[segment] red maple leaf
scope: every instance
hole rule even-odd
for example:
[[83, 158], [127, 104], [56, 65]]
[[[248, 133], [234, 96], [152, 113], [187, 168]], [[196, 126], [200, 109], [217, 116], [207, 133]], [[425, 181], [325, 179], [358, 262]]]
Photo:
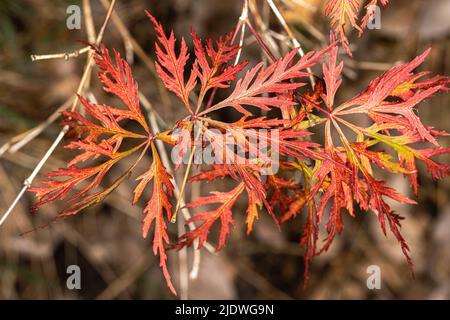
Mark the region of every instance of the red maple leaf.
[[358, 13], [362, 4], [367, 2], [360, 0], [328, 0], [325, 7], [324, 12], [325, 16], [331, 18], [330, 25], [339, 36], [342, 44], [348, 55], [353, 56], [349, 45], [349, 41], [347, 37], [347, 32], [346, 27], [350, 26], [358, 31], [360, 37], [367, 27], [368, 22], [371, 20], [376, 12], [375, 9], [379, 2], [384, 7], [388, 5], [389, 0], [372, 0], [368, 1], [364, 8], [367, 11], [358, 23]]
[[222, 249], [225, 244], [227, 236], [230, 234], [230, 225], [235, 225], [235, 224], [232, 214], [232, 208], [240, 195], [244, 189], [244, 183], [241, 183], [229, 192], [222, 192], [214, 191], [211, 196], [199, 198], [194, 202], [187, 205], [188, 208], [197, 207], [215, 203], [221, 203], [216, 209], [209, 211], [205, 211], [198, 213], [187, 222], [202, 221], [201, 225], [194, 230], [186, 233], [180, 239], [180, 246], [188, 245], [192, 245], [195, 239], [199, 239], [198, 246], [199, 249], [207, 239], [208, 235], [213, 224], [218, 220], [220, 220], [220, 227], [219, 238], [217, 246], [217, 250]]
[[[149, 170], [137, 178], [140, 182], [134, 191], [135, 194], [133, 204], [138, 201], [147, 185], [153, 180], [153, 191], [150, 199], [144, 209], [145, 217], [143, 221], [142, 233], [144, 238], [147, 237], [151, 226], [154, 222], [155, 228], [153, 242], [153, 249], [154, 255], [160, 255], [160, 266], [162, 269], [168, 285], [171, 291], [176, 294], [175, 289], [171, 281], [166, 262], [167, 258], [165, 251], [165, 243], [170, 244], [169, 237], [167, 233], [167, 225], [166, 221], [170, 221], [172, 216], [172, 205], [170, 200], [173, 196], [174, 187], [171, 181], [172, 177], [167, 172], [161, 161], [155, 146], [152, 144], [153, 161]], [[166, 218], [164, 216], [164, 210]]]
[[[409, 248], [399, 230], [401, 217], [392, 211], [384, 198], [390, 198], [399, 202], [414, 204], [413, 200], [401, 195], [374, 176], [373, 165], [392, 173], [401, 173], [411, 178], [413, 190], [417, 193], [417, 170], [415, 166], [416, 159], [424, 161], [435, 179], [441, 178], [449, 174], [449, 166], [435, 162], [430, 157], [447, 153], [449, 149], [441, 148], [435, 138], [442, 133], [424, 125], [413, 110], [417, 105], [439, 91], [448, 91], [449, 78], [437, 76], [421, 82], [419, 80], [425, 73], [414, 74], [414, 70], [423, 62], [429, 51], [427, 51], [410, 62], [392, 68], [371, 82], [366, 90], [355, 97], [336, 106], [335, 95], [341, 83], [340, 75], [343, 67], [343, 63], [337, 63], [337, 46], [330, 51], [327, 64], [323, 66], [325, 87], [321, 89], [320, 99], [312, 99], [304, 98], [305, 108], [313, 108], [323, 117], [320, 121], [316, 119], [312, 126], [325, 123], [324, 151], [328, 156], [317, 160], [321, 164], [305, 171], [312, 178], [311, 187], [306, 189], [307, 199], [301, 198], [299, 206], [295, 201], [287, 211], [284, 220], [296, 216], [295, 211], [300, 212], [307, 204], [310, 208], [305, 234], [302, 243], [315, 248], [316, 244], [307, 241], [318, 238], [318, 234], [312, 235], [313, 230], [317, 231], [316, 224], [320, 224], [327, 206], [331, 205], [326, 226], [328, 236], [323, 247], [318, 253], [327, 250], [335, 236], [343, 230], [342, 211], [345, 210], [354, 217], [354, 200], [364, 212], [370, 209], [376, 213], [382, 230], [386, 233], [386, 223], [399, 242], [410, 266]], [[346, 115], [366, 115], [374, 122], [371, 126], [363, 127], [349, 121]], [[417, 142], [429, 142], [433, 147], [425, 149], [417, 149], [413, 144]], [[381, 145], [391, 148], [396, 155], [396, 159], [384, 151], [376, 150]], [[345, 134], [343, 128], [352, 130], [358, 140], [354, 141]], [[337, 134], [338, 140], [333, 139], [333, 133]], [[311, 259], [307, 254], [305, 260]]]
[[[132, 77], [131, 69], [115, 50], [115, 56], [116, 64], [113, 63], [108, 51], [105, 47], [100, 47], [96, 52], [95, 62], [100, 69], [99, 77], [104, 86], [105, 91], [112, 93], [122, 100], [127, 109], [103, 105], [94, 104], [81, 97], [79, 97], [86, 113], [90, 116], [91, 120], [79, 112], [62, 112], [66, 118], [62, 124], [70, 126], [69, 136], [75, 137], [65, 148], [82, 151], [79, 155], [74, 157], [68, 164], [68, 168], [62, 168], [48, 173], [44, 176], [51, 179], [41, 181], [42, 187], [35, 186], [29, 190], [35, 193], [39, 203], [35, 203], [34, 210], [47, 203], [63, 199], [73, 203], [61, 214], [65, 215], [74, 214], [85, 208], [101, 201], [123, 181], [129, 176], [128, 171], [120, 176], [108, 189], [90, 195], [86, 195], [91, 191], [99, 187], [105, 176], [114, 165], [126, 157], [146, 148], [149, 140], [153, 138], [139, 105], [137, 83]], [[135, 121], [143, 128], [145, 134], [134, 133], [123, 128], [121, 124], [126, 118]], [[118, 151], [125, 139], [137, 141], [136, 146], [124, 151]], [[80, 167], [79, 165], [88, 161], [97, 160], [102, 157], [103, 162], [99, 165]], [[82, 189], [75, 191], [76, 187]]]
[[[29, 190], [35, 193], [38, 200], [33, 209], [36, 209], [44, 204], [58, 200], [65, 200], [69, 203], [73, 202], [59, 216], [73, 215], [84, 209], [100, 202], [130, 176], [138, 161], [143, 157], [150, 145], [153, 156], [153, 163], [149, 171], [138, 177], [141, 181], [135, 189], [134, 204], [140, 198], [147, 184], [153, 179], [153, 194], [144, 210], [146, 214], [143, 223], [143, 238], [147, 237], [151, 225], [155, 220], [155, 229], [153, 241], [153, 253], [160, 256], [160, 264], [170, 290], [175, 294], [175, 290], [171, 282], [166, 263], [167, 258], [164, 245], [169, 242], [164, 215], [164, 210], [168, 220], [171, 215], [171, 205], [170, 201], [173, 196], [173, 188], [169, 176], [161, 162], [153, 142], [157, 138], [167, 142], [166, 136], [160, 134], [153, 136], [139, 105], [138, 88], [136, 81], [132, 77], [131, 69], [115, 50], [115, 63], [113, 63], [108, 51], [104, 46], [96, 50], [95, 62], [100, 69], [99, 77], [104, 86], [104, 90], [115, 95], [120, 98], [126, 107], [125, 109], [104, 105], [94, 104], [79, 96], [87, 116], [83, 115], [79, 112], [62, 112], [66, 118], [62, 123], [70, 127], [69, 136], [73, 138], [65, 148], [82, 151], [79, 155], [74, 157], [68, 164], [68, 168], [63, 168], [50, 172], [45, 175], [48, 179], [41, 181], [41, 186], [34, 186]], [[127, 157], [140, 152], [138, 160], [109, 186], [102, 190], [95, 192], [91, 192], [98, 188], [113, 166]], [[123, 127], [125, 120], [134, 121], [140, 125], [144, 133], [136, 133], [128, 130]], [[136, 141], [135, 146], [123, 151], [119, 151], [124, 140]], [[94, 160], [102, 163], [81, 167], [81, 163], [85, 164]]]

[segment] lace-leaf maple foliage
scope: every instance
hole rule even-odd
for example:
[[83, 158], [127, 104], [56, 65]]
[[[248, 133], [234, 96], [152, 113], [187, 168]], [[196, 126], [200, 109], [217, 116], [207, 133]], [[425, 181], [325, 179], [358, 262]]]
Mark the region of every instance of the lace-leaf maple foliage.
[[[360, 36], [361, 36], [369, 23], [376, 13], [376, 8], [379, 4], [383, 7], [388, 6], [389, 0], [370, 0], [366, 1], [362, 0], [327, 0], [324, 10], [325, 15], [330, 18], [330, 23], [335, 32], [339, 35], [342, 45], [350, 56], [352, 55], [347, 36], [347, 29], [350, 30], [353, 28], [357, 30]], [[364, 8], [366, 12], [358, 23], [358, 15], [360, 8], [364, 4], [365, 4]]]
[[[296, 49], [266, 67], [261, 62], [241, 75], [248, 62], [233, 63], [240, 48], [234, 44], [236, 34], [228, 34], [214, 42], [210, 39], [202, 41], [192, 32], [193, 54], [189, 52], [184, 38], [178, 46], [173, 31], [167, 36], [161, 24], [148, 13], [156, 32], [156, 70], [164, 85], [179, 98], [188, 113], [170, 129], [162, 133], [154, 133], [139, 106], [138, 86], [126, 61], [115, 51], [115, 63], [105, 47], [97, 48], [95, 60], [105, 91], [117, 96], [126, 108], [97, 104], [80, 97], [85, 112], [65, 112], [64, 124], [70, 126], [68, 149], [81, 151], [66, 167], [47, 173], [46, 179], [30, 189], [39, 200], [34, 208], [62, 199], [71, 204], [60, 216], [69, 216], [100, 202], [132, 174], [140, 160], [151, 155], [152, 162], [148, 170], [137, 177], [133, 203], [144, 197], [149, 199], [143, 213], [143, 238], [153, 232], [153, 253], [159, 256], [162, 270], [171, 291], [176, 293], [168, 271], [166, 248], [190, 246], [197, 240], [199, 249], [207, 240], [212, 240], [210, 232], [213, 225], [219, 225], [217, 249], [223, 249], [235, 223], [235, 216], [243, 213], [236, 210], [238, 198], [246, 199], [245, 223], [249, 235], [261, 212], [267, 212], [274, 220], [275, 227], [305, 214], [305, 222], [300, 243], [305, 249], [305, 280], [311, 259], [329, 248], [335, 236], [343, 231], [342, 213], [346, 212], [354, 218], [358, 212], [372, 211], [376, 214], [383, 232], [389, 228], [398, 240], [410, 265], [409, 248], [400, 232], [400, 216], [393, 212], [385, 198], [412, 205], [415, 201], [401, 195], [377, 177], [377, 167], [388, 172], [408, 176], [417, 195], [418, 189], [416, 161], [424, 162], [433, 178], [440, 179], [449, 174], [449, 165], [439, 163], [431, 158], [450, 152], [438, 144], [437, 137], [446, 134], [423, 124], [414, 111], [417, 105], [441, 91], [448, 91], [449, 79], [440, 75], [424, 79], [428, 72], [413, 73], [426, 57], [429, 50], [408, 63], [392, 68], [371, 82], [362, 93], [346, 101], [337, 102], [335, 97], [341, 85], [342, 62], [338, 62], [338, 48], [332, 35], [332, 44], [320, 51], [307, 53], [298, 59]], [[174, 182], [155, 145], [156, 139], [176, 148], [181, 142], [174, 132], [181, 128], [188, 130], [191, 153], [196, 148], [209, 147], [220, 161], [188, 179], [190, 183], [213, 182], [220, 178], [229, 177], [236, 184], [229, 190], [214, 190], [209, 196], [201, 197], [188, 204], [188, 208], [209, 207], [195, 214], [188, 223], [196, 223], [196, 229], [187, 232], [176, 241], [170, 241], [168, 227], [173, 215]], [[263, 177], [270, 161], [259, 154], [255, 141], [264, 141], [271, 151], [280, 154], [280, 169], [277, 174]], [[224, 161], [224, 146], [218, 142], [224, 132], [241, 142], [249, 159], [242, 159], [242, 153], [232, 151], [232, 161]], [[109, 186], [99, 191], [100, 185], [113, 166], [133, 155], [138, 159]], [[238, 122], [224, 122], [213, 118], [213, 112], [225, 108], [233, 109], [244, 115]], [[309, 75], [306, 69], [322, 64], [323, 77], [314, 88], [305, 89]], [[347, 115], [365, 115], [372, 123], [368, 126], [362, 126], [349, 120]], [[312, 127], [323, 128], [325, 137], [322, 142], [309, 132]], [[323, 223], [328, 234], [323, 245], [319, 248], [319, 228]], [[269, 118], [260, 116], [259, 110], [277, 110], [280, 116]], [[228, 90], [228, 96], [218, 102], [214, 95], [216, 90]], [[125, 124], [131, 121], [139, 125], [139, 132], [127, 130]], [[199, 128], [204, 139], [198, 144], [193, 127]], [[260, 131], [247, 129], [263, 129], [277, 134], [262, 135]], [[417, 142], [429, 144], [427, 148], [417, 148]], [[185, 156], [188, 151], [181, 147], [180, 157]], [[194, 91], [199, 99], [191, 99]]]

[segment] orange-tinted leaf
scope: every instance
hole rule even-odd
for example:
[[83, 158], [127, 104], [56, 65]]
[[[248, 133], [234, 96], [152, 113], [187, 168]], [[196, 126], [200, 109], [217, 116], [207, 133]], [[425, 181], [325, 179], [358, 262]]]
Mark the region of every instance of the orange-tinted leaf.
[[172, 206], [170, 199], [173, 195], [174, 188], [171, 181], [171, 177], [167, 172], [160, 159], [155, 146], [152, 144], [153, 161], [149, 170], [137, 178], [140, 182], [134, 191], [135, 195], [133, 202], [136, 203], [141, 196], [145, 188], [151, 180], [153, 183], [153, 189], [151, 197], [144, 209], [145, 216], [143, 222], [142, 233], [144, 238], [146, 238], [153, 223], [154, 223], [153, 252], [155, 256], [159, 254], [160, 260], [160, 266], [166, 279], [167, 284], [171, 291], [176, 294], [167, 266], [167, 257], [165, 249], [165, 245], [170, 243], [167, 231], [167, 222], [171, 220], [172, 212], [171, 213]]
[[195, 202], [190, 203], [185, 207], [192, 208], [217, 203], [221, 205], [214, 210], [201, 212], [192, 217], [188, 223], [196, 221], [202, 221], [201, 225], [195, 229], [184, 234], [180, 239], [180, 244], [189, 246], [193, 243], [195, 239], [199, 239], [198, 246], [199, 249], [207, 239], [208, 235], [213, 224], [218, 220], [220, 220], [220, 225], [219, 238], [217, 246], [217, 250], [221, 250], [225, 244], [227, 236], [230, 234], [230, 226], [235, 224], [232, 214], [232, 208], [236, 202], [237, 199], [244, 189], [244, 183], [240, 183], [239, 185], [229, 192], [211, 192], [212, 196], [198, 198]]
[[[74, 214], [85, 208], [98, 202], [105, 197], [122, 182], [128, 174], [124, 173], [109, 187], [104, 190], [89, 195], [87, 194], [99, 187], [105, 176], [114, 165], [126, 157], [133, 154], [146, 146], [148, 140], [152, 138], [149, 128], [140, 108], [137, 83], [133, 78], [131, 69], [125, 60], [121, 58], [118, 52], [114, 50], [115, 64], [111, 58], [109, 52], [103, 45], [96, 49], [94, 59], [100, 70], [99, 77], [104, 86], [104, 90], [115, 95], [120, 98], [126, 107], [126, 109], [92, 103], [80, 96], [78, 97], [84, 108], [86, 116], [77, 111], [62, 113], [66, 118], [62, 123], [70, 128], [68, 136], [72, 139], [65, 148], [82, 151], [68, 163], [68, 168], [62, 168], [45, 174], [46, 180], [41, 181], [41, 186], [34, 186], [29, 190], [36, 194], [38, 201], [33, 208], [36, 209], [44, 204], [60, 200], [66, 200], [69, 204], [68, 209], [62, 212], [63, 215]], [[135, 133], [123, 128], [121, 122], [125, 119], [135, 120], [145, 130], [144, 134]], [[119, 151], [125, 138], [139, 143], [135, 146], [123, 151]], [[93, 160], [103, 160], [100, 164], [80, 166], [80, 163], [85, 163]]]
[[232, 93], [225, 99], [209, 108], [200, 114], [204, 114], [226, 107], [232, 107], [244, 115], [251, 115], [251, 113], [243, 107], [247, 105], [256, 107], [264, 110], [268, 110], [272, 107], [285, 107], [289, 104], [295, 104], [295, 103], [279, 96], [277, 97], [267, 97], [261, 95], [268, 94], [284, 93], [289, 90], [294, 90], [306, 84], [303, 82], [292, 82], [286, 81], [307, 76], [306, 70], [321, 60], [324, 53], [328, 52], [329, 46], [323, 50], [316, 52], [311, 51], [306, 54], [294, 64], [293, 60], [298, 50], [295, 49], [266, 68], [261, 63], [249, 70], [242, 79], [238, 80]]
[[223, 38], [221, 36], [216, 42], [216, 46], [215, 48], [212, 39], [207, 39], [205, 47], [195, 32], [192, 32], [193, 41], [198, 65], [197, 74], [202, 86], [201, 91], [201, 95], [204, 95], [210, 88], [225, 88], [229, 87], [229, 83], [235, 79], [237, 74], [247, 65], [247, 62], [242, 62], [236, 65], [230, 65], [224, 68], [223, 67], [230, 63], [235, 57], [240, 47], [231, 44], [232, 36], [233, 35], [229, 34]]
[[350, 50], [345, 28], [349, 22], [354, 29], [361, 30], [357, 22], [357, 18], [361, 0], [328, 0], [325, 7], [324, 13], [326, 16], [331, 18], [331, 25], [334, 29], [339, 35], [343, 46], [346, 50], [349, 55], [352, 55]]
[[185, 41], [183, 38], [182, 40], [179, 54], [177, 55], [175, 51], [175, 47], [176, 39], [172, 30], [168, 39], [161, 24], [147, 11], [147, 15], [153, 23], [157, 36], [158, 43], [155, 44], [156, 52], [158, 60], [156, 64], [156, 71], [166, 87], [180, 98], [188, 110], [192, 113], [192, 110], [189, 103], [189, 95], [196, 85], [196, 79], [197, 71], [192, 71], [186, 84], [184, 78], [185, 67], [189, 57], [188, 49]]

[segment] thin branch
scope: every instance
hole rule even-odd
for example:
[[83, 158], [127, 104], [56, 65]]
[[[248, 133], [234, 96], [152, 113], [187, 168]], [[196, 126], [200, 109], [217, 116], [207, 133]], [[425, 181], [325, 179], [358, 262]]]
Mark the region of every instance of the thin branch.
[[[176, 222], [177, 213], [178, 213], [181, 203], [183, 199], [185, 189], [189, 175], [192, 165], [194, 157], [196, 150], [196, 145], [194, 145], [191, 151], [191, 153], [189, 159], [187, 168], [185, 172], [183, 180], [179, 194], [177, 197], [178, 198], [174, 212], [172, 216], [171, 222], [174, 223]], [[193, 140], [195, 142], [197, 138]]]
[[[268, 28], [269, 21], [270, 17], [270, 8], [267, 3], [268, 2], [263, 2], [263, 10], [262, 17], [258, 10], [254, 0], [249, 3], [249, 8], [252, 15], [256, 24], [261, 31], [262, 36], [263, 36], [268, 44], [272, 48], [271, 52], [276, 52], [277, 56], [281, 56], [279, 47], [274, 39], [275, 37], [273, 35], [274, 32]], [[283, 43], [286, 42], [286, 37], [285, 35], [282, 41]], [[267, 57], [263, 55], [263, 61]]]
[[239, 18], [239, 20], [238, 24], [241, 28], [239, 44], [239, 50], [236, 56], [236, 58], [234, 64], [236, 66], [239, 61], [242, 50], [245, 35], [246, 23], [248, 20], [248, 0], [244, 0], [244, 3], [241, 15]]
[[271, 60], [273, 62], [277, 61], [274, 55], [267, 46], [261, 38], [258, 33], [253, 27], [249, 20], [247, 20], [246, 24], [248, 25], [249, 29], [257, 41], [260, 46], [266, 54]]
[[83, 10], [85, 21], [87, 38], [89, 43], [93, 43], [95, 41], [96, 37], [94, 22], [92, 11], [91, 2], [90, 0], [83, 0]]
[[23, 186], [21, 190], [11, 205], [3, 216], [0, 220], [0, 227], [4, 223], [19, 201], [23, 195], [32, 184], [35, 178], [38, 174], [45, 163], [59, 144], [63, 138], [69, 127], [65, 126], [61, 131], [51, 146], [43, 157], [39, 162], [29, 177], [23, 182]]
[[27, 131], [13, 137], [0, 148], [0, 158], [6, 152], [13, 154], [20, 150], [23, 147], [33, 140], [38, 136], [47, 128], [60, 117], [60, 112], [66, 109], [72, 104], [72, 99], [73, 98], [69, 99], [62, 105], [43, 122], [31, 129]]
[[[189, 272], [188, 261], [187, 248], [183, 248], [178, 251], [179, 274], [180, 292], [180, 300], [187, 300], [189, 297]], [[183, 219], [179, 219], [177, 225], [177, 229], [179, 237], [180, 236], [185, 233], [185, 228]], [[199, 250], [195, 250], [196, 251], [200, 252]], [[199, 254], [196, 256], [200, 256]]]
[[76, 58], [81, 55], [90, 51], [90, 48], [91, 47], [87, 46], [80, 49], [70, 52], [59, 53], [55, 54], [37, 55], [31, 55], [30, 57], [33, 62], [42, 60], [59, 59], [69, 60], [71, 58]]

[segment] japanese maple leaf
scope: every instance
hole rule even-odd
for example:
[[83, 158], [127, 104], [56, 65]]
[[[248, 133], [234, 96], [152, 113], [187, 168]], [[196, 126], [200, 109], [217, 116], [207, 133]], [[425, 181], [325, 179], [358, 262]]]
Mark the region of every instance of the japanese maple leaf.
[[[204, 171], [191, 178], [188, 182], [211, 181], [228, 176], [237, 181], [241, 181], [247, 194], [247, 202], [248, 202], [246, 214], [247, 234], [252, 233], [254, 222], [259, 218], [259, 212], [264, 205], [278, 226], [278, 222], [272, 209], [272, 208], [266, 199], [267, 197], [265, 187], [260, 174], [261, 169], [256, 165], [223, 164], [219, 165], [212, 165], [213, 169]], [[183, 237], [184, 240], [191, 240], [183, 242], [183, 245], [188, 245], [193, 242], [193, 238], [203, 236], [202, 232], [206, 232], [209, 228], [206, 229], [202, 227], [196, 232], [192, 232]], [[189, 205], [194, 207], [197, 205]]]
[[358, 22], [358, 13], [361, 6], [366, 1], [358, 0], [328, 0], [324, 10], [324, 14], [331, 19], [330, 23], [334, 30], [339, 35], [342, 45], [350, 56], [352, 56], [347, 35], [346, 27], [349, 25], [358, 31], [360, 37], [366, 28], [368, 23], [375, 13], [374, 7], [380, 3], [383, 7], [388, 5], [389, 0], [371, 0], [365, 5], [366, 12], [360, 22]]
[[211, 89], [216, 88], [227, 88], [230, 86], [230, 82], [234, 80], [239, 72], [247, 65], [246, 61], [233, 65], [229, 65], [231, 61], [233, 61], [239, 49], [237, 45], [232, 45], [232, 34], [228, 34], [224, 38], [220, 37], [216, 42], [216, 46], [215, 47], [211, 39], [206, 39], [206, 45], [204, 45], [195, 32], [192, 32], [192, 36], [195, 50], [196, 59], [194, 69], [201, 84], [196, 112], [198, 112], [207, 93]]
[[[144, 150], [151, 136], [148, 126], [139, 105], [137, 83], [133, 78], [129, 65], [122, 59], [117, 51], [114, 52], [116, 63], [113, 62], [107, 49], [103, 46], [96, 50], [95, 62], [100, 69], [99, 77], [104, 86], [105, 91], [112, 93], [122, 100], [126, 108], [122, 109], [110, 106], [94, 104], [82, 97], [78, 97], [88, 117], [77, 111], [72, 112], [66, 111], [62, 113], [66, 119], [62, 123], [70, 127], [69, 136], [74, 137], [65, 148], [82, 151], [68, 163], [68, 168], [63, 168], [50, 172], [45, 175], [49, 179], [41, 181], [42, 186], [34, 186], [29, 190], [36, 194], [38, 201], [33, 208], [36, 209], [44, 204], [63, 199], [73, 203], [62, 213], [63, 215], [74, 214], [85, 208], [101, 201], [128, 176], [128, 173], [121, 175], [111, 187], [88, 196], [89, 192], [99, 187], [105, 176], [116, 163], [140, 150]], [[121, 122], [126, 119], [136, 121], [142, 127], [144, 134], [135, 133], [123, 128]], [[127, 150], [119, 151], [125, 139], [137, 141], [135, 146]], [[103, 163], [91, 166], [79, 166], [89, 161], [101, 159]], [[77, 187], [82, 189], [74, 191]]]
[[174, 187], [171, 181], [172, 178], [162, 163], [155, 146], [152, 144], [153, 161], [149, 170], [136, 179], [141, 181], [134, 190], [135, 195], [133, 201], [134, 205], [138, 201], [147, 185], [153, 180], [153, 191], [150, 199], [144, 209], [145, 217], [143, 221], [142, 233], [144, 238], [147, 237], [151, 226], [154, 222], [155, 228], [153, 242], [153, 250], [155, 256], [159, 254], [160, 260], [160, 266], [162, 269], [168, 285], [171, 291], [176, 294], [175, 289], [171, 281], [166, 262], [167, 258], [165, 251], [165, 243], [170, 244], [169, 237], [167, 233], [167, 221], [171, 221], [172, 211], [171, 213], [172, 205], [170, 200], [173, 196]]
[[[412, 72], [423, 62], [429, 51], [425, 52], [410, 62], [392, 68], [371, 82], [366, 90], [352, 99], [336, 105], [335, 96], [341, 84], [340, 75], [344, 64], [337, 62], [337, 46], [330, 49], [328, 63], [323, 66], [325, 86], [321, 88], [322, 92], [314, 102], [305, 97], [305, 105], [316, 109], [324, 118], [316, 124], [325, 123], [325, 136], [324, 151], [328, 156], [316, 161], [320, 163], [309, 174], [312, 178], [312, 185], [307, 194], [307, 199], [301, 202], [302, 206], [294, 209], [301, 209], [307, 204], [313, 203], [314, 219], [307, 220], [320, 224], [326, 209], [330, 203], [330, 210], [326, 227], [328, 234], [326, 242], [320, 252], [327, 250], [335, 236], [343, 231], [342, 211], [345, 210], [354, 217], [354, 200], [364, 212], [370, 209], [376, 213], [382, 230], [386, 233], [386, 224], [398, 240], [410, 266], [409, 248], [400, 232], [400, 223], [401, 217], [392, 211], [384, 198], [390, 198], [398, 202], [414, 204], [413, 200], [401, 195], [374, 176], [373, 165], [392, 173], [401, 173], [410, 177], [414, 191], [417, 192], [417, 171], [414, 160], [424, 161], [435, 179], [449, 175], [449, 166], [429, 159], [433, 156], [449, 153], [449, 149], [441, 148], [435, 137], [444, 134], [424, 125], [413, 110], [417, 105], [440, 91], [448, 91], [449, 78], [438, 76], [419, 81], [426, 73], [416, 73]], [[363, 127], [349, 121], [346, 115], [364, 114], [374, 122], [371, 126]], [[379, 144], [390, 148], [396, 153], [397, 159], [380, 150], [375, 149]], [[413, 144], [417, 142], [426, 142], [432, 145], [429, 149], [417, 149]], [[352, 141], [344, 132], [343, 127], [352, 131], [356, 136], [356, 141]], [[334, 132], [338, 135], [339, 146], [332, 137]], [[307, 235], [308, 239], [317, 238], [317, 235]], [[289, 216], [296, 216], [291, 211]]]
[[180, 237], [181, 245], [192, 245], [195, 239], [199, 239], [198, 246], [199, 249], [207, 239], [208, 235], [213, 224], [218, 220], [220, 220], [220, 225], [219, 238], [217, 246], [217, 250], [222, 249], [225, 244], [227, 236], [230, 234], [230, 225], [234, 226], [235, 222], [232, 215], [232, 208], [240, 195], [244, 189], [244, 183], [241, 183], [229, 192], [223, 192], [213, 191], [211, 196], [198, 198], [195, 202], [190, 203], [186, 207], [191, 208], [217, 203], [220, 205], [215, 209], [198, 213], [187, 222], [202, 221], [201, 225], [194, 230], [187, 233]]
[[297, 81], [288, 81], [308, 76], [306, 70], [322, 60], [322, 56], [329, 50], [329, 47], [317, 52], [311, 51], [306, 54], [296, 62], [293, 61], [299, 49], [295, 49], [266, 68], [264, 68], [262, 62], [248, 71], [243, 78], [238, 80], [232, 92], [228, 97], [203, 111], [198, 115], [203, 115], [227, 107], [231, 107], [245, 115], [250, 116], [253, 114], [243, 107], [245, 106], [253, 106], [265, 110], [270, 110], [271, 107], [284, 108], [290, 105], [295, 105], [296, 103], [285, 97], [280, 95], [272, 97], [264, 96], [268, 94], [277, 94], [282, 93], [299, 88], [305, 85], [305, 82]]
[[[154, 221], [155, 228], [153, 240], [153, 253], [160, 256], [160, 264], [170, 290], [175, 294], [175, 290], [170, 279], [166, 263], [167, 258], [165, 250], [165, 244], [169, 243], [166, 222], [166, 218], [170, 220], [171, 212], [171, 205], [170, 200], [173, 196], [173, 188], [170, 176], [162, 164], [154, 144], [155, 139], [166, 141], [164, 135], [153, 135], [142, 112], [139, 104], [138, 87], [132, 76], [131, 69], [115, 50], [115, 64], [112, 60], [107, 49], [103, 46], [96, 50], [95, 61], [100, 70], [99, 77], [104, 86], [105, 91], [115, 95], [123, 102], [125, 108], [95, 104], [80, 96], [79, 98], [86, 114], [76, 111], [63, 113], [66, 118], [62, 124], [69, 126], [70, 130], [68, 136], [72, 139], [65, 148], [82, 151], [69, 162], [67, 168], [63, 168], [44, 174], [47, 179], [40, 182], [41, 186], [34, 186], [29, 190], [35, 194], [38, 200], [33, 208], [36, 209], [44, 204], [59, 200], [65, 200], [70, 204], [59, 216], [73, 215], [88, 207], [92, 206], [102, 201], [122, 183], [131, 176], [133, 170], [151, 145], [153, 163], [149, 170], [137, 179], [141, 180], [135, 190], [134, 204], [138, 201], [148, 183], [153, 180], [153, 193], [144, 210], [146, 215], [143, 221], [143, 237], [146, 238]], [[100, 185], [113, 166], [124, 159], [139, 152], [139, 157], [130, 168], [123, 173], [109, 186], [102, 190], [94, 192]], [[142, 134], [126, 130], [123, 125], [126, 120], [136, 122], [141, 128]], [[131, 148], [122, 150], [125, 139], [134, 144]], [[93, 159], [96, 163], [92, 164]]]
[[357, 19], [359, 8], [362, 0], [328, 0], [325, 7], [324, 12], [325, 16], [331, 17], [331, 25], [334, 29], [339, 35], [343, 46], [345, 48], [349, 55], [351, 55], [351, 51], [349, 47], [349, 42], [347, 37], [345, 28], [348, 23], [354, 28], [360, 31], [362, 30], [358, 24]]
[[[298, 159], [319, 158], [324, 154], [314, 151], [319, 145], [303, 139], [310, 134], [299, 129], [295, 129], [293, 123], [286, 126], [287, 120], [267, 120], [263, 117], [250, 119], [245, 116], [238, 121], [230, 124], [210, 119], [203, 119], [209, 126], [204, 132], [207, 142], [211, 145], [219, 164], [213, 165], [213, 169], [205, 171], [191, 178], [189, 182], [200, 181], [210, 181], [228, 176], [237, 181], [244, 182], [248, 202], [246, 219], [247, 227], [247, 234], [251, 233], [255, 221], [259, 216], [259, 212], [264, 206], [277, 223], [273, 208], [277, 198], [281, 197], [279, 188], [272, 194], [271, 203], [267, 199], [267, 187], [261, 176], [266, 172], [267, 166], [273, 164], [267, 154], [276, 153], [285, 157], [291, 156]], [[234, 146], [245, 146], [243, 151], [249, 155], [248, 160], [231, 150], [231, 156], [229, 150], [225, 153], [221, 129], [226, 129], [227, 135], [235, 138]], [[243, 130], [256, 127], [269, 128], [273, 131]], [[260, 154], [261, 146], [269, 146], [271, 150], [266, 153]], [[210, 228], [202, 227], [203, 233]], [[277, 187], [282, 180], [277, 178]], [[184, 238], [194, 236], [192, 232]], [[203, 143], [206, 149], [210, 145]], [[199, 232], [194, 235], [199, 237]], [[282, 188], [287, 189], [287, 185]], [[229, 161], [232, 157], [233, 161]]]
[[193, 113], [189, 103], [189, 95], [196, 85], [196, 79], [197, 73], [194, 69], [186, 83], [184, 79], [184, 73], [186, 64], [189, 58], [188, 49], [184, 38], [181, 42], [180, 53], [177, 55], [175, 51], [175, 43], [176, 39], [172, 30], [169, 37], [166, 37], [162, 25], [147, 11], [147, 15], [151, 20], [157, 33], [157, 43], [155, 43], [155, 47], [158, 60], [156, 64], [156, 71], [166, 87], [178, 96], [190, 113]]
[[[180, 52], [177, 56], [175, 49], [176, 40], [172, 31], [168, 39], [161, 25], [151, 14], [147, 13], [153, 23], [158, 36], [158, 42], [156, 46], [158, 74], [166, 87], [178, 96], [190, 112], [203, 116], [214, 111], [227, 107], [231, 107], [243, 114], [249, 116], [253, 115], [243, 106], [253, 106], [267, 111], [272, 107], [285, 108], [296, 103], [282, 95], [276, 96], [265, 96], [279, 94], [305, 86], [304, 82], [293, 80], [310, 75], [306, 70], [321, 61], [323, 55], [328, 51], [329, 47], [317, 52], [312, 51], [307, 53], [298, 61], [294, 62], [298, 49], [295, 49], [266, 68], [261, 63], [250, 69], [243, 78], [238, 80], [231, 94], [223, 100], [207, 108], [201, 112], [202, 104], [207, 93], [211, 88], [220, 89], [229, 87], [231, 81], [235, 80], [238, 73], [246, 66], [248, 62], [243, 62], [236, 65], [230, 65], [240, 48], [231, 43], [232, 39], [231, 35], [219, 39], [214, 47], [212, 40], [207, 40], [205, 46], [193, 31], [192, 33], [195, 51], [195, 58], [193, 62], [189, 80], [185, 83], [183, 76], [186, 71], [186, 63], [189, 57], [184, 39], [181, 42]], [[197, 79], [200, 79], [201, 86], [195, 112], [193, 112], [189, 100], [189, 94], [195, 87]]]

